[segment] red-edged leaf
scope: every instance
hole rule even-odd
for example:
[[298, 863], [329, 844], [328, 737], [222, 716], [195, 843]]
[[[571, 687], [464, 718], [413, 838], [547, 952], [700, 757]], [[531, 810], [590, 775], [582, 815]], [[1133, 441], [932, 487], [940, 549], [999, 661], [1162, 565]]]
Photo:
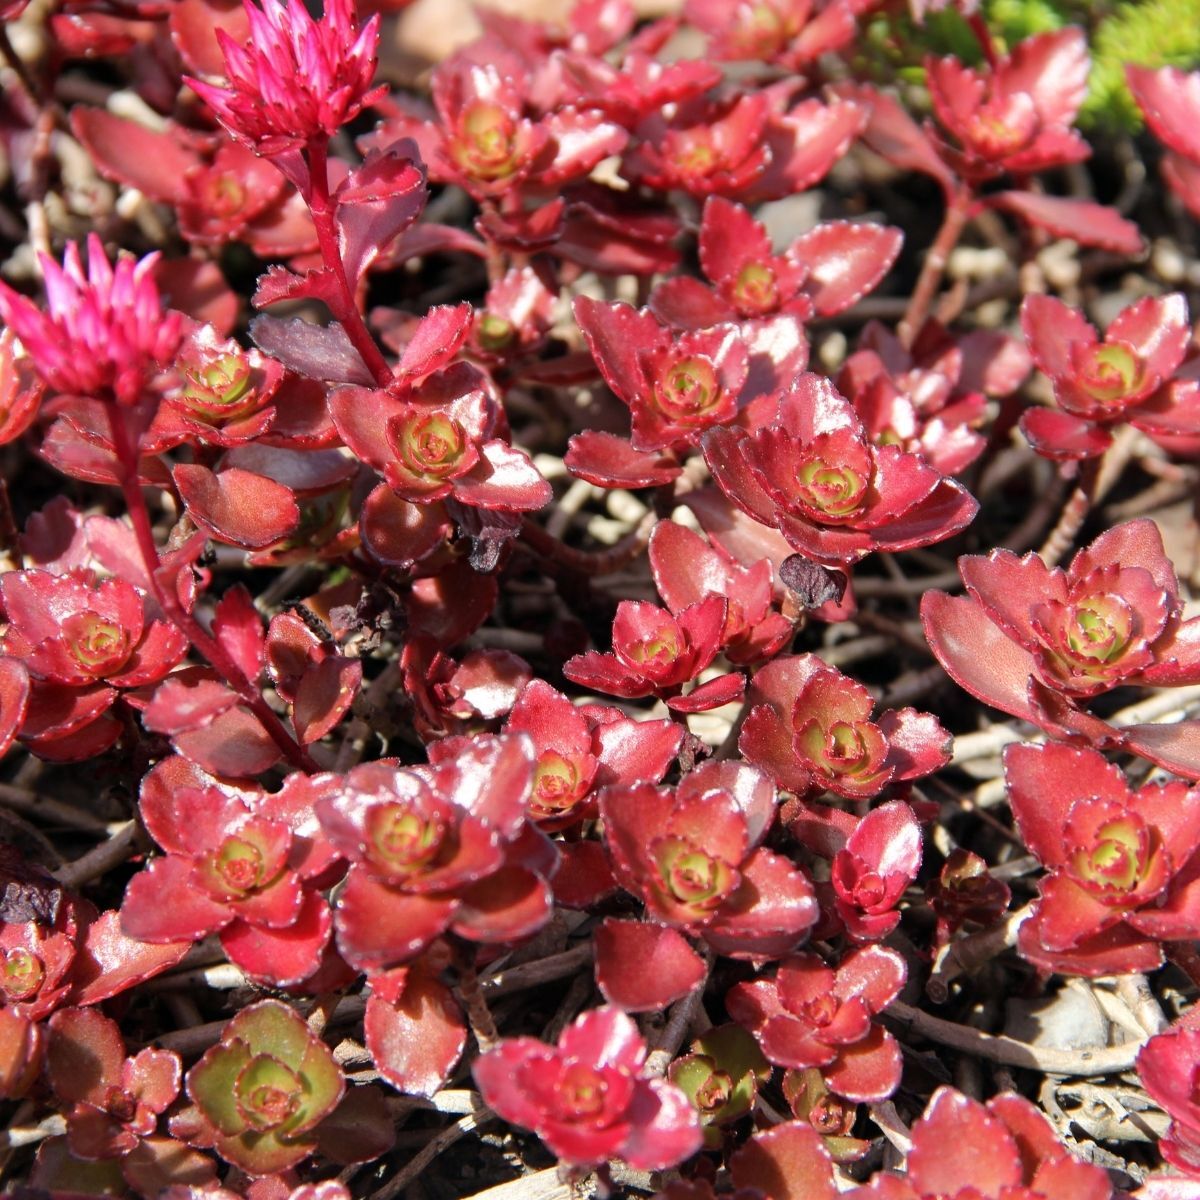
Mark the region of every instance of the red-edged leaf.
[[695, 713], [704, 712], [740, 700], [745, 693], [746, 681], [745, 676], [740, 673], [731, 673], [711, 680], [696, 687], [685, 696], [673, 697], [667, 700], [668, 707], [673, 711], [683, 713]]
[[198, 464], [179, 464], [172, 471], [175, 483], [194, 522], [218, 540], [248, 549], [259, 549], [272, 545], [296, 529], [300, 519], [299, 507], [291, 490], [273, 480], [236, 467], [216, 473]]
[[901, 248], [904, 234], [897, 228], [873, 224], [838, 221], [820, 224], [794, 242], [787, 253], [809, 268], [803, 291], [810, 296], [817, 314], [825, 316], [844, 311], [875, 288], [891, 268]]
[[1008, 191], [989, 196], [989, 203], [1019, 217], [1057, 237], [1072, 239], [1082, 245], [1095, 246], [1121, 254], [1136, 255], [1143, 250], [1143, 241], [1136, 224], [1123, 217], [1114, 209], [1091, 202], [1028, 192]]
[[[667, 927], [635, 921], [607, 918], [595, 932], [595, 973], [598, 986], [608, 1001], [627, 1011], [633, 1012], [659, 1010], [690, 993], [705, 977], [705, 963], [678, 931]], [[646, 970], [651, 962], [654, 970]]]
[[[120, 915], [120, 931], [128, 939], [158, 943], [185, 941], [189, 944], [221, 928], [233, 918], [228, 906], [211, 899], [192, 885], [192, 860], [179, 856], [169, 855], [155, 860], [143, 871], [132, 878], [126, 888]], [[170, 897], [170, 903], [164, 903], [164, 897]]]
[[823, 1139], [806, 1120], [781, 1123], [767, 1131], [757, 1133], [733, 1156], [729, 1167], [736, 1187], [754, 1189], [774, 1200], [836, 1200], [838, 1192], [833, 1180], [833, 1163]]
[[69, 998], [71, 1003], [85, 1005], [99, 1003], [171, 968], [181, 961], [192, 945], [191, 938], [156, 944], [146, 944], [126, 936], [122, 929], [118, 912], [112, 909], [89, 922], [72, 968], [72, 990]]
[[93, 1009], [69, 1008], [55, 1013], [49, 1020], [50, 1036], [46, 1064], [48, 1080], [57, 1097], [67, 1105], [86, 1102], [99, 1106], [104, 1105], [109, 1089], [120, 1085], [122, 1065], [125, 1059], [125, 1044], [116, 1022]]
[[77, 106], [70, 111], [71, 130], [88, 151], [94, 164], [104, 176], [136, 189], [151, 199], [173, 203], [188, 198], [187, 175], [201, 166], [200, 155], [186, 147], [181, 137], [153, 131], [145, 126], [102, 109]]
[[460, 1057], [465, 1044], [466, 1032], [461, 1012], [447, 987], [425, 970], [414, 967], [406, 975], [401, 993], [395, 1002], [373, 993], [368, 1000], [364, 1020], [365, 1043], [382, 1077], [401, 1091], [412, 1095], [431, 1096], [444, 1085]]
[[172, 740], [179, 753], [191, 759], [209, 773], [237, 778], [257, 775], [277, 762], [280, 756], [279, 749], [258, 720], [249, 710], [239, 705], [227, 710], [203, 727], [176, 735]]
[[364, 545], [379, 562], [407, 570], [438, 548], [454, 530], [442, 504], [417, 505], [402, 499], [385, 484], [379, 484], [367, 497], [360, 514], [359, 529]]
[[416, 326], [413, 335], [405, 347], [396, 371], [397, 376], [408, 376], [415, 379], [426, 375], [449, 362], [464, 343], [470, 331], [473, 317], [471, 305], [466, 302], [455, 306], [443, 305], [430, 308]]
[[30, 683], [28, 674], [23, 664], [17, 659], [0, 656], [0, 758], [9, 749], [24, 719], [30, 696]]
[[991, 621], [979, 604], [971, 599], [933, 591], [922, 597], [921, 616], [926, 638], [937, 659], [955, 682], [977, 698], [1003, 711], [1040, 725], [1043, 720], [1028, 698], [1028, 681], [1036, 672], [1035, 659]]
[[363, 162], [346, 177], [337, 192], [337, 215], [343, 260], [351, 289], [355, 288], [370, 266], [421, 213], [427, 196], [424, 170], [414, 141], [404, 139], [385, 149], [373, 149]]
[[328, 904], [318, 892], [305, 892], [302, 906], [295, 922], [285, 928], [269, 929], [252, 926], [240, 920], [234, 922], [221, 931], [220, 938], [222, 947], [229, 959], [253, 980], [277, 987], [297, 986], [321, 967], [323, 953], [330, 938], [332, 923]]
[[1080, 417], [1055, 409], [1037, 407], [1028, 409], [1020, 417], [1020, 429], [1035, 450], [1044, 457], [1057, 461], [1068, 461], [1098, 457], [1112, 444], [1112, 437], [1106, 430]]
[[234, 660], [249, 681], [256, 681], [262, 672], [265, 660], [265, 643], [262, 619], [255, 608], [250, 593], [244, 585], [238, 584], [226, 591], [217, 604], [213, 619], [212, 630], [217, 639]]
[[633, 489], [659, 486], [670, 482], [680, 474], [681, 468], [669, 453], [635, 450], [627, 438], [596, 430], [590, 430], [570, 438], [564, 464], [573, 474], [600, 487]]
[[362, 681], [362, 665], [360, 660], [333, 654], [320, 662], [312, 664], [302, 675], [296, 693], [293, 709], [293, 722], [301, 742], [306, 744], [319, 740], [335, 727], [352, 704]]

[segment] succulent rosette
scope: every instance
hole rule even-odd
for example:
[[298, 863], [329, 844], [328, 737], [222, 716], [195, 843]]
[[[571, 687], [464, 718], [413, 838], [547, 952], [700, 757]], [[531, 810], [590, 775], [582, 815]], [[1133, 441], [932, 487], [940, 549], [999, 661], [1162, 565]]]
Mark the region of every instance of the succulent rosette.
[[1118, 685], [1179, 686], [1200, 680], [1200, 618], [1184, 620], [1178, 582], [1154, 521], [1139, 519], [1110, 528], [1077, 554], [1068, 569], [1050, 568], [1033, 552], [1022, 557], [1001, 549], [986, 556], [963, 556], [958, 564], [969, 595], [955, 598], [934, 590], [922, 598], [921, 616], [931, 649], [955, 682], [980, 699], [1061, 736], [1081, 736], [1096, 745], [1124, 745], [1178, 773], [1200, 778], [1200, 724], [1188, 720], [1172, 725], [1137, 725], [1118, 730], [1079, 708], [1081, 703]]
[[416, 137], [434, 180], [457, 184], [481, 201], [517, 193], [522, 186], [555, 189], [588, 175], [602, 159], [623, 149], [629, 135], [594, 105], [564, 103], [549, 111], [540, 111], [531, 98], [530, 70], [507, 48], [495, 47], [486, 62], [468, 51], [451, 56], [439, 64], [431, 76], [431, 92], [437, 120], [422, 122], [402, 112], [393, 113], [378, 132], [366, 138], [367, 144], [387, 144], [399, 136]]
[[948, 538], [971, 522], [979, 505], [957, 482], [945, 478], [918, 456], [891, 445], [875, 446], [868, 439], [855, 411], [827, 380], [806, 372], [780, 398], [775, 413], [765, 426], [752, 431], [732, 428], [710, 430], [702, 440], [704, 456], [718, 484], [729, 499], [757, 521], [778, 528], [796, 550], [815, 561], [834, 564], [856, 562], [873, 551], [908, 549]]
[[472, 1070], [485, 1102], [505, 1119], [534, 1131], [565, 1165], [597, 1166], [615, 1157], [640, 1170], [657, 1170], [677, 1165], [701, 1147], [702, 1137], [698, 1116], [682, 1090], [673, 1084], [644, 1075], [647, 1048], [632, 1019], [617, 1010], [609, 1008], [586, 1012], [564, 1031], [554, 1047], [528, 1037], [506, 1039], [479, 1058]]
[[667, 720], [633, 721], [614, 711], [601, 721], [598, 714], [584, 712], [544, 681], [537, 678], [525, 684], [504, 725], [505, 733], [528, 735], [537, 757], [529, 805], [530, 816], [544, 830], [573, 826], [595, 815], [595, 799], [598, 789], [609, 785], [659, 782], [675, 758], [684, 733], [676, 722]]
[[608, 304], [582, 297], [575, 301], [575, 316], [604, 380], [621, 401], [630, 408], [632, 420], [631, 444], [636, 451], [653, 451], [693, 441], [705, 429], [732, 421], [738, 410], [739, 397], [747, 377], [748, 355], [735, 326], [725, 323], [679, 335], [649, 312], [621, 303]]
[[877, 321], [866, 324], [856, 349], [837, 374], [837, 386], [853, 405], [873, 443], [892, 444], [919, 454], [944, 475], [958, 475], [983, 452], [987, 439], [977, 430], [986, 420], [987, 397], [1007, 397], [1019, 387], [1031, 370], [1032, 358], [1019, 340], [993, 330], [975, 330], [954, 336], [936, 321], [925, 321], [910, 350], [893, 333]]
[[643, 901], [650, 919], [700, 936], [721, 954], [751, 958], [783, 954], [798, 945], [817, 918], [817, 907], [810, 880], [786, 859], [761, 847], [775, 815], [775, 790], [768, 778], [755, 768], [735, 762], [709, 762], [690, 772], [675, 790], [644, 785], [608, 788], [599, 796], [606, 843], [618, 882]]
[[274, 398], [285, 374], [280, 364], [255, 350], [245, 351], [233, 339], [222, 339], [211, 324], [194, 328], [181, 344], [174, 363], [177, 384], [166, 392], [153, 421], [141, 443], [146, 452], [160, 452], [188, 440], [227, 448], [252, 441], [270, 429], [276, 414]]
[[894, 930], [901, 918], [896, 906], [920, 869], [922, 853], [922, 833], [920, 825], [910, 806], [902, 801], [894, 801], [873, 810], [859, 821], [843, 847], [833, 858], [831, 875], [836, 913], [851, 939], [858, 942], [881, 940]]
[[1021, 926], [1019, 945], [1021, 954], [1043, 968], [1087, 975], [1152, 970], [1163, 962], [1162, 941], [1194, 939], [1200, 929], [1200, 791], [1181, 782], [1150, 784], [1132, 793], [1119, 770], [1094, 751], [1053, 744], [1042, 746], [1014, 745], [1005, 749], [1004, 762], [1010, 804], [1024, 842], [1050, 872], [1039, 884], [1040, 897], [1033, 913]]
[[[146, 828], [165, 853], [129, 883], [121, 910], [121, 925], [127, 936], [150, 942], [196, 940], [219, 931], [224, 952], [251, 977], [280, 986], [295, 985], [316, 971], [332, 930], [329, 906], [319, 889], [337, 855], [313, 833], [312, 800], [305, 777], [295, 775], [273, 800], [209, 779], [169, 758], [143, 784], [140, 811]], [[162, 903], [164, 894], [175, 898], [169, 906]]]
[[470, 309], [463, 305], [461, 314], [454, 314], [455, 330], [428, 374], [411, 379], [398, 378], [393, 391], [341, 387], [330, 396], [330, 413], [344, 442], [356, 455], [382, 473], [395, 497], [423, 506], [449, 497], [466, 506], [521, 511], [542, 508], [552, 496], [550, 488], [527, 455], [496, 435], [498, 412], [481, 372], [465, 364], [443, 367], [469, 333]]
[[1030, 38], [1016, 44], [1010, 54], [985, 71], [967, 67], [954, 57], [927, 60], [926, 69], [930, 98], [939, 124], [956, 143], [953, 150], [946, 146], [947, 155], [964, 176], [985, 180], [1006, 171], [1026, 174], [1089, 157], [1090, 147], [1071, 126], [1086, 95], [1090, 62], [1084, 32], [1071, 28]]
[[336, 1108], [345, 1090], [345, 1079], [330, 1050], [293, 1010], [278, 1001], [264, 1000], [240, 1011], [224, 1028], [220, 1038], [186, 1074], [187, 1093], [207, 1129], [206, 1134], [222, 1158], [254, 1177], [274, 1174], [300, 1163], [317, 1148], [316, 1126]]
[[834, 970], [815, 954], [807, 953], [783, 959], [774, 978], [734, 985], [725, 1000], [731, 1016], [757, 1036], [763, 1052], [770, 1061], [789, 1068], [818, 1068], [830, 1091], [851, 1101], [872, 1102], [888, 1098], [900, 1083], [901, 1061], [899, 1043], [872, 1019], [896, 998], [906, 979], [904, 960], [894, 950], [872, 945], [848, 953]]
[[743, 664], [772, 658], [792, 636], [796, 625], [771, 607], [774, 595], [772, 563], [766, 558], [759, 558], [752, 567], [744, 567], [687, 527], [666, 519], [655, 526], [647, 550], [657, 590], [677, 618], [691, 606], [704, 600], [709, 594], [726, 597], [726, 617], [720, 637], [721, 650], [732, 663]]
[[1147, 297], [1123, 309], [1110, 324], [1103, 338], [1080, 313], [1051, 296], [1029, 296], [1021, 303], [1022, 326], [1035, 363], [1053, 384], [1056, 409], [1030, 408], [1022, 416], [1020, 427], [1038, 452], [1057, 460], [1099, 456], [1112, 442], [1108, 427], [1125, 420], [1148, 433], [1187, 434], [1200, 430], [1200, 409], [1194, 380], [1171, 387], [1172, 379], [1183, 360], [1191, 338], [1186, 299], [1181, 293], [1160, 297]]
[[154, 1134], [160, 1116], [173, 1103], [180, 1090], [182, 1070], [177, 1053], [147, 1047], [129, 1058], [118, 1025], [95, 1009], [68, 1008], [55, 1013], [48, 1023], [47, 1074], [56, 1096], [70, 1107], [67, 1119], [67, 1137], [73, 1155], [86, 1160], [117, 1158], [134, 1152], [140, 1140]]
[[121, 691], [158, 682], [180, 662], [187, 650], [187, 640], [175, 626], [149, 613], [144, 593], [122, 578], [104, 578], [82, 568], [60, 574], [38, 569], [8, 572], [0, 581], [0, 603], [8, 622], [1, 644], [5, 654], [23, 663], [30, 678], [30, 696], [21, 729], [21, 737], [42, 757], [72, 761], [89, 757], [110, 747], [120, 734], [121, 724], [108, 713]]
[[723, 323], [754, 321], [782, 313], [803, 321], [815, 313], [825, 317], [847, 309], [878, 285], [898, 254], [902, 239], [899, 230], [878, 225], [826, 222], [795, 239], [782, 254], [775, 255], [767, 228], [753, 218], [746, 207], [715, 195], [705, 201], [699, 233], [699, 265], [710, 283], [706, 284], [690, 276], [676, 276], [657, 285], [650, 299], [650, 310], [661, 320], [680, 329], [699, 329]]
[[682, 609], [678, 615], [646, 602], [621, 601], [613, 622], [611, 653], [592, 651], [572, 657], [562, 669], [569, 680], [597, 691], [627, 698], [657, 695], [675, 712], [701, 712], [741, 698], [746, 680], [740, 673], [722, 675], [699, 684], [684, 696], [681, 689], [712, 663], [719, 651], [729, 606], [724, 596], [709, 593], [701, 600]]
[[405, 768], [383, 762], [358, 766], [316, 801], [316, 812], [331, 843], [352, 863], [334, 915], [339, 948], [346, 960], [363, 970], [378, 970], [410, 961], [447, 929], [473, 941], [502, 942], [534, 933], [551, 915], [550, 891], [545, 880], [557, 864], [554, 848], [526, 822], [536, 763], [530, 739], [519, 734], [476, 739], [446, 739], [432, 747], [429, 766]]
[[797, 71], [822, 55], [838, 49], [852, 39], [856, 31], [853, 6], [838, 0], [817, 10], [810, 0], [688, 0], [684, 10], [688, 21], [709, 36], [709, 52], [724, 61], [770, 62]]
[[877, 795], [888, 785], [928, 775], [950, 760], [951, 738], [934, 717], [912, 709], [890, 710], [871, 721], [874, 701], [864, 687], [813, 655], [781, 656], [766, 664], [755, 675], [748, 695], [752, 706], [739, 736], [739, 749], [748, 760], [768, 772], [780, 787], [802, 795], [815, 790], [828, 790], [847, 798], [861, 799]]

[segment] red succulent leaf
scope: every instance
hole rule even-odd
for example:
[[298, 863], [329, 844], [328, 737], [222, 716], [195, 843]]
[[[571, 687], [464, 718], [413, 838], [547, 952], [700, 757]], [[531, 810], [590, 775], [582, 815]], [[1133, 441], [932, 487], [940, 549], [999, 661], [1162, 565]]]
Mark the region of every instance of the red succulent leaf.
[[1200, 137], [1196, 123], [1200, 110], [1200, 79], [1195, 72], [1187, 73], [1174, 67], [1165, 67], [1157, 70], [1130, 64], [1124, 68], [1128, 84], [1152, 131], [1172, 150], [1187, 159], [1200, 160]]
[[[133, 878], [127, 886], [121, 910], [121, 929], [126, 936], [141, 941], [162, 943], [197, 940], [223, 927], [233, 919], [233, 914], [226, 905], [191, 887], [192, 861], [173, 854], [153, 861], [148, 868]], [[171, 906], [163, 906], [161, 898], [165, 893], [178, 898]]]
[[913, 1146], [909, 1156], [909, 1174], [914, 1186], [923, 1195], [935, 1195], [949, 1188], [957, 1190], [964, 1178], [971, 1178], [981, 1195], [999, 1197], [1005, 1189], [1022, 1184], [1022, 1164], [1017, 1145], [1003, 1122], [988, 1112], [983, 1105], [949, 1088], [941, 1088], [934, 1095], [923, 1117], [913, 1128]]
[[1057, 237], [1070, 238], [1084, 245], [1094, 246], [1124, 255], [1137, 255], [1143, 250], [1143, 240], [1136, 224], [1119, 215], [1114, 209], [1091, 202], [1030, 192], [1007, 191], [994, 194], [988, 198], [990, 203]]
[[86, 148], [102, 173], [159, 201], [178, 202], [187, 198], [186, 179], [203, 164], [200, 154], [179, 136], [154, 131], [139, 123], [101, 109], [75, 106], [70, 113], [72, 131]]
[[8, 750], [22, 725], [30, 698], [30, 683], [27, 670], [19, 660], [6, 656], [0, 656], [0, 757]]
[[[373, 149], [359, 166], [350, 172], [338, 187], [335, 198], [341, 251], [349, 286], [353, 289], [378, 257], [386, 252], [391, 243], [417, 219], [423, 209], [427, 195], [424, 171], [414, 141], [402, 140], [385, 148]], [[400, 371], [407, 370], [402, 360]]]
[[69, 1002], [83, 1006], [98, 1004], [170, 969], [178, 964], [192, 946], [191, 936], [152, 945], [128, 936], [122, 929], [120, 914], [114, 910], [88, 918], [84, 925], [81, 941], [72, 966]]
[[32, 361], [26, 354], [16, 354], [16, 339], [11, 329], [0, 331], [0, 445], [14, 441], [31, 425], [38, 412], [44, 393], [44, 386], [34, 373]]
[[250, 710], [239, 705], [224, 711], [204, 726], [176, 734], [172, 740], [177, 751], [211, 773], [236, 777], [250, 777], [261, 773], [280, 759], [279, 747]]
[[570, 1164], [594, 1164], [617, 1156], [639, 1169], [651, 1170], [677, 1164], [699, 1149], [702, 1139], [697, 1113], [680, 1089], [659, 1079], [647, 1080], [641, 1073], [647, 1050], [631, 1019], [614, 1008], [587, 1011], [562, 1033], [556, 1048], [529, 1038], [507, 1039], [475, 1061], [474, 1076], [486, 1103], [506, 1119], [534, 1130], [561, 1160]]
[[789, 257], [804, 265], [807, 272], [803, 290], [811, 298], [815, 311], [822, 316], [832, 315], [849, 308], [876, 287], [890, 269], [900, 251], [903, 238], [901, 231], [893, 227], [837, 221], [820, 224], [794, 241], [787, 251]]
[[305, 890], [302, 894], [302, 904], [293, 922], [283, 927], [271, 928], [237, 919], [221, 930], [221, 946], [228, 958], [251, 979], [275, 987], [290, 987], [301, 983], [317, 972], [321, 965], [322, 955], [330, 938], [332, 927], [329, 905], [319, 893]]
[[265, 661], [265, 647], [262, 620], [254, 606], [252, 597], [244, 585], [238, 584], [226, 591], [216, 606], [212, 627], [213, 634], [232, 658], [249, 681], [257, 681], [262, 672]]
[[1056, 461], [1070, 461], [1095, 458], [1103, 454], [1113, 442], [1111, 434], [1082, 417], [1068, 413], [1045, 408], [1031, 408], [1022, 414], [1020, 421], [1021, 432], [1040, 455]]
[[364, 1020], [365, 1041], [377, 1069], [387, 1081], [403, 1092], [429, 1097], [445, 1084], [461, 1055], [467, 1037], [461, 1013], [448, 988], [437, 980], [433, 973], [419, 963], [407, 968], [397, 968], [384, 977], [374, 977]]
[[782, 1122], [768, 1130], [756, 1133], [731, 1157], [730, 1170], [735, 1186], [753, 1189], [776, 1200], [834, 1200], [838, 1193], [833, 1178], [833, 1163], [822, 1137], [807, 1121]]
[[301, 518], [292, 489], [265, 477], [233, 466], [216, 474], [199, 464], [180, 464], [174, 468], [173, 477], [190, 515], [197, 524], [219, 540], [245, 548], [258, 549], [271, 545], [294, 531]]
[[103, 1106], [109, 1090], [120, 1084], [126, 1054], [124, 1040], [116, 1023], [93, 1008], [67, 1008], [54, 1014], [48, 1024], [50, 1036], [47, 1052], [47, 1073], [49, 1081], [59, 1099], [68, 1104], [85, 1103]]
[[364, 544], [374, 558], [384, 565], [409, 570], [417, 563], [428, 557], [448, 540], [453, 531], [453, 526], [443, 506], [439, 504], [415, 504], [398, 496], [388, 484], [378, 484], [364, 501], [360, 514], [359, 529]]
[[461, 891], [461, 906], [454, 912], [451, 923], [455, 933], [467, 940], [486, 943], [515, 941], [533, 934], [550, 919], [553, 909], [553, 898], [549, 885], [540, 873], [510, 862], [483, 881], [465, 886]]
[[636, 451], [627, 439], [603, 431], [589, 430], [571, 437], [564, 462], [571, 473], [600, 487], [609, 488], [621, 487], [633, 489], [659, 486], [670, 482], [680, 475], [681, 467], [670, 453], [651, 450]]
[[[638, 1012], [662, 1009], [688, 994], [701, 983], [706, 973], [705, 963], [678, 931], [667, 927], [633, 921], [608, 918], [597, 928], [595, 969], [597, 984], [607, 1001], [626, 1011]], [[648, 962], [654, 962], [655, 971], [649, 974], [645, 969]]]
[[293, 708], [293, 721], [301, 744], [307, 744], [319, 740], [335, 727], [349, 709], [355, 698], [362, 681], [362, 663], [358, 660], [336, 655], [312, 664], [302, 675], [297, 686]]

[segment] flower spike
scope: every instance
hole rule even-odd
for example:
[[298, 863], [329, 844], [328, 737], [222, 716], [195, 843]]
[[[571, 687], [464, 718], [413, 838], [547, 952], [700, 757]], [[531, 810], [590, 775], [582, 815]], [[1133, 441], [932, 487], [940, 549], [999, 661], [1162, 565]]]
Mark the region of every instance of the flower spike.
[[313, 20], [302, 0], [265, 0], [260, 7], [246, 0], [245, 9], [250, 28], [250, 39], [242, 46], [221, 29], [216, 32], [224, 57], [228, 82], [225, 86], [185, 77], [187, 83], [209, 105], [220, 124], [237, 140], [267, 158], [302, 149], [314, 142], [326, 140], [380, 95], [369, 88], [377, 65], [379, 15], [358, 26], [350, 0], [328, 0], [322, 20]]

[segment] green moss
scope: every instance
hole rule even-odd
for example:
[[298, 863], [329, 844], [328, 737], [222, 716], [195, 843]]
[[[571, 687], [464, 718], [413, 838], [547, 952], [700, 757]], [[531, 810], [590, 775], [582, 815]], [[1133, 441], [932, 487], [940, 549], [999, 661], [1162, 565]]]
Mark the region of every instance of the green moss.
[[1153, 67], [1169, 65], [1190, 68], [1200, 64], [1200, 0], [1130, 0], [1118, 6], [1100, 22], [1092, 40], [1093, 66], [1088, 97], [1081, 115], [1081, 122], [1131, 131], [1141, 128], [1141, 115], [1125, 83], [1124, 66], [1130, 64]]
[[[1081, 125], [1134, 132], [1141, 127], [1141, 116], [1125, 84], [1124, 65], [1200, 67], [1200, 0], [984, 0], [984, 15], [990, 29], [1003, 47], [1011, 47], [1026, 38], [1072, 25], [1088, 29], [1093, 63], [1088, 96], [1080, 116]], [[860, 66], [882, 83], [890, 78], [918, 84], [924, 75], [920, 65], [926, 55], [954, 55], [970, 65], [980, 64], [980, 49], [964, 18], [953, 8], [929, 15], [923, 26], [915, 25], [900, 6], [873, 20], [860, 44]]]

